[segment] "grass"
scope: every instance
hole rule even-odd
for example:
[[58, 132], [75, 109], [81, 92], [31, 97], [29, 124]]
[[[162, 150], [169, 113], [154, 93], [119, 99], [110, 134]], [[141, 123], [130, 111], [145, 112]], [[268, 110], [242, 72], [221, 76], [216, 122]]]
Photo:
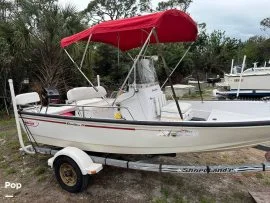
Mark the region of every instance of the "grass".
[[262, 173], [256, 173], [255, 177], [258, 179], [263, 179], [264, 177]]
[[200, 203], [214, 203], [217, 202], [213, 199], [209, 197], [208, 197], [203, 196], [199, 199]]
[[187, 176], [177, 176], [170, 174], [161, 174], [161, 180], [163, 185], [161, 187], [160, 192], [160, 196], [156, 197], [152, 200], [152, 202], [159, 203], [167, 202], [186, 203], [197, 201], [205, 203], [207, 202], [211, 203], [215, 201], [212, 196], [212, 195], [203, 184], [199, 183], [195, 183]]
[[5, 169], [9, 167], [10, 166], [6, 163], [8, 162], [3, 162], [5, 161], [1, 162], [0, 163], [0, 168]]
[[4, 119], [0, 117], [0, 127], [7, 126], [15, 125], [15, 119], [11, 117], [7, 118]]
[[40, 175], [37, 180], [39, 182], [44, 182], [47, 178], [47, 176], [45, 175]]
[[157, 203], [167, 203], [168, 201], [166, 199], [162, 198], [155, 198], [150, 202]]
[[14, 163], [13, 162], [15, 163], [18, 162], [22, 160], [22, 156], [19, 152], [17, 153], [11, 154], [9, 157], [10, 162]]
[[[248, 202], [249, 197], [248, 193], [246, 193], [242, 191], [237, 191], [233, 193], [231, 197], [235, 202], [244, 202]], [[246, 201], [245, 200], [246, 198]]]
[[[170, 193], [168, 188], [162, 188], [161, 191], [161, 197], [157, 197], [152, 200], [153, 203], [167, 203], [171, 202], [176, 203], [185, 203], [194, 202], [194, 200], [192, 199], [189, 200], [183, 196], [179, 194], [175, 194], [172, 198], [170, 195], [172, 193]], [[214, 197], [210, 197], [203, 195], [200, 197], [199, 198], [199, 202], [202, 203], [215, 203], [216, 201], [216, 200], [212, 198]], [[197, 195], [199, 194], [195, 193], [197, 197]]]
[[34, 175], [39, 176], [43, 174], [47, 171], [47, 170], [48, 169], [43, 166], [39, 166], [35, 169], [34, 174]]
[[161, 190], [161, 194], [167, 199], [169, 196], [169, 190], [165, 188], [162, 188]]
[[12, 128], [14, 129], [10, 129], [3, 131], [0, 132], [0, 138], [4, 138], [4, 137], [12, 135], [12, 134], [16, 133], [16, 129]]
[[187, 203], [190, 201], [188, 201], [183, 197], [179, 195], [174, 195], [173, 197], [169, 196], [171, 195], [170, 189], [168, 188], [166, 188], [162, 187], [160, 191], [161, 193], [161, 197], [156, 197], [151, 201], [154, 203], [165, 203], [169, 202], [178, 203]]
[[176, 196], [173, 202], [176, 203], [188, 203], [190, 202], [183, 197], [180, 197]]
[[6, 143], [8, 148], [13, 150], [17, 149], [17, 151], [20, 147], [19, 141], [17, 140], [14, 140], [10, 141]]
[[6, 175], [15, 174], [17, 171], [12, 167], [10, 167], [5, 170]]
[[3, 156], [0, 156], [0, 162], [4, 161], [5, 160]]
[[162, 176], [162, 182], [163, 182], [169, 185], [177, 185], [178, 187], [182, 187], [184, 184], [184, 179], [183, 181], [182, 177], [174, 178], [176, 177], [170, 174], [165, 174], [167, 175]]
[[263, 177], [263, 182], [265, 185], [270, 186], [270, 174], [268, 173], [266, 173], [262, 175]]

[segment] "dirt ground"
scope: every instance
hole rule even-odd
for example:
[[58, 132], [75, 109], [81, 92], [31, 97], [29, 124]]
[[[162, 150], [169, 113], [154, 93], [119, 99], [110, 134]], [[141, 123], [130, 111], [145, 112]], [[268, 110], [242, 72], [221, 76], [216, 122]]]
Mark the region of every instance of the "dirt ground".
[[[47, 166], [47, 161], [50, 156], [40, 155], [26, 155], [22, 156], [19, 152], [19, 144], [13, 120], [0, 121], [0, 202], [155, 202], [159, 203], [168, 202], [200, 202], [204, 203], [209, 202], [253, 202], [253, 198], [249, 195], [249, 191], [266, 191], [270, 193], [270, 172], [233, 174], [164, 174], [124, 169], [106, 166], [100, 173], [92, 176], [90, 183], [86, 191], [78, 194], [71, 194], [61, 189], [54, 176], [53, 170]], [[209, 153], [199, 153], [179, 154], [175, 157], [155, 157], [154, 161], [170, 163], [171, 164], [196, 165], [203, 165], [208, 164], [212, 165], [227, 164], [258, 163], [264, 162], [264, 152], [254, 148], [249, 148], [232, 151]], [[19, 189], [7, 189], [4, 187], [6, 182], [19, 183], [23, 186]], [[13, 198], [7, 198], [6, 195], [13, 195]]]

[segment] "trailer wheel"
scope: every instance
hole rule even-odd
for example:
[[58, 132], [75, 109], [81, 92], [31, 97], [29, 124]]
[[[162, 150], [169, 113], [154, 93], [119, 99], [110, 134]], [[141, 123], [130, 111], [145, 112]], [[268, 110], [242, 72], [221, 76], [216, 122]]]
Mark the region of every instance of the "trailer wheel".
[[56, 178], [61, 187], [65, 190], [72, 193], [76, 193], [85, 190], [88, 185], [89, 179], [89, 175], [84, 175], [82, 174], [80, 169], [74, 160], [70, 158], [67, 156], [59, 156], [54, 162], [54, 170]]

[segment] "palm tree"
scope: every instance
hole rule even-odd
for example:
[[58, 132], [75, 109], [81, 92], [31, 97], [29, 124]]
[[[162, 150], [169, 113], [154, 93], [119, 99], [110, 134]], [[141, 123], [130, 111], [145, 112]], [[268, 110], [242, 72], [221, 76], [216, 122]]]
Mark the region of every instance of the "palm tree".
[[[62, 90], [66, 90], [69, 84], [80, 83], [81, 80], [76, 80], [77, 77], [71, 77], [72, 74], [71, 63], [60, 47], [60, 39], [66, 36], [82, 30], [86, 26], [82, 23], [82, 16], [71, 6], [67, 6], [66, 8], [62, 8], [53, 0], [45, 0], [41, 1], [33, 0], [22, 0], [13, 5], [12, 14], [9, 19], [0, 23], [0, 43], [3, 42], [6, 46], [2, 46], [3, 50], [6, 47], [7, 51], [1, 53], [13, 57], [9, 58], [0, 55], [0, 60], [5, 60], [8, 62], [2, 64], [0, 72], [4, 66], [7, 71], [7, 75], [11, 75], [15, 82], [15, 88], [19, 93], [22, 89], [21, 81], [26, 77], [30, 78], [33, 89], [40, 90], [45, 87], [54, 86]], [[75, 46], [71, 51], [75, 56], [83, 51], [83, 46]], [[88, 61], [86, 59], [86, 67]]]

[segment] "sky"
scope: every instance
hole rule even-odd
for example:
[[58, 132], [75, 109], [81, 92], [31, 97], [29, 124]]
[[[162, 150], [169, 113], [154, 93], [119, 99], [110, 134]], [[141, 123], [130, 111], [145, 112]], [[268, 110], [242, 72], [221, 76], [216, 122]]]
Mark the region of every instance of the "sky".
[[[193, 0], [188, 10], [191, 16], [196, 22], [201, 23], [206, 23], [208, 32], [211, 32], [215, 30], [220, 30], [225, 31], [227, 36], [241, 39], [246, 40], [252, 36], [257, 35], [261, 35], [269, 37], [270, 31], [266, 32], [261, 30], [260, 21], [265, 18], [270, 16], [270, 0]], [[90, 0], [58, 0], [63, 5], [70, 3], [75, 6], [78, 10], [82, 10], [86, 8]], [[155, 0], [151, 1], [155, 3]]]

